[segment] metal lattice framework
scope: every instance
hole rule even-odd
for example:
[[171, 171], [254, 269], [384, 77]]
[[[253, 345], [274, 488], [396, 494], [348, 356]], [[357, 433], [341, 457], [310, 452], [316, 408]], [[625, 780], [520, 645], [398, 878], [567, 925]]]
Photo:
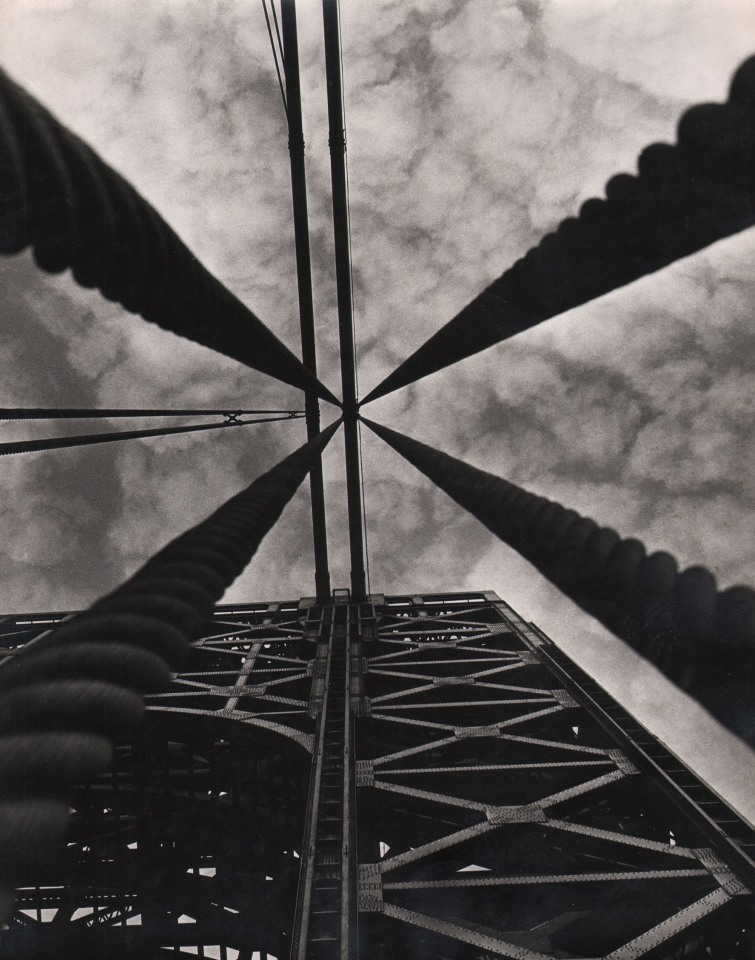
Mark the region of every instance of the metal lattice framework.
[[[103, 956], [140, 958], [189, 955], [244, 960], [260, 955], [315, 957], [504, 957], [527, 960], [563, 957], [747, 957], [751, 945], [755, 839], [750, 828], [538, 631], [493, 594], [375, 597], [368, 603], [303, 601], [218, 607], [169, 690], [146, 696], [150, 724], [135, 738], [118, 740], [113, 768], [73, 791], [75, 816], [64, 862], [36, 868], [21, 879], [18, 909], [1, 945], [8, 958]], [[7, 618], [1, 626], [5, 649], [18, 651], [40, 629], [56, 631], [56, 616]]]
[[[303, 363], [201, 265], [159, 215], [126, 181], [12, 80], [0, 72], [0, 253], [32, 248], [40, 269], [72, 275], [133, 313], [303, 390], [308, 443], [156, 555], [128, 582], [75, 617], [6, 618], [0, 688], [0, 910], [10, 917], [10, 886], [20, 887], [18, 908], [2, 938], [10, 957], [194, 955], [249, 960], [258, 952], [307, 957], [605, 958], [749, 958], [752, 948], [753, 835], [749, 827], [543, 636], [493, 595], [386, 598], [366, 593], [338, 4], [323, 0], [342, 399], [317, 380], [294, 0], [281, 0], [282, 49], [290, 146]], [[651, 145], [640, 157], [637, 177], [622, 175], [505, 273], [365, 399], [378, 397], [746, 228], [755, 221], [755, 58], [736, 72], [727, 104], [694, 107], [680, 120], [678, 145]], [[742, 587], [718, 594], [712, 574], [697, 567], [680, 573], [669, 554], [647, 555], [642, 544], [373, 423], [373, 429], [591, 613], [751, 743], [755, 592]], [[307, 474], [312, 494], [316, 597], [306, 602], [212, 609], [247, 563]], [[0, 443], [0, 455], [253, 424], [242, 417], [264, 411], [50, 410], [0, 410], [0, 419], [221, 415], [223, 422]], [[341, 423], [344, 431], [352, 589], [346, 598], [330, 595], [320, 454]], [[67, 829], [70, 796], [75, 815], [67, 856], [57, 865], [46, 860]], [[342, 419], [320, 433], [320, 398], [341, 407]], [[302, 411], [265, 411], [277, 419], [296, 419]]]

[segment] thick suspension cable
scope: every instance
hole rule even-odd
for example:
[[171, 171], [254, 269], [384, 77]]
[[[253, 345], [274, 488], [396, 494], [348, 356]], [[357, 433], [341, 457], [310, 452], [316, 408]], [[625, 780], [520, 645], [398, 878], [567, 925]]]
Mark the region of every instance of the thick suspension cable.
[[292, 352], [246, 307], [200, 264], [171, 228], [130, 185], [17, 84], [0, 71], [0, 254], [15, 254], [31, 245], [37, 264], [47, 272], [59, 273], [70, 267], [78, 284], [98, 288], [106, 297], [159, 326], [226, 355], [246, 365], [303, 390], [310, 389], [331, 403], [339, 401], [308, 372]]
[[751, 708], [755, 659], [755, 591], [740, 585], [719, 593], [713, 575], [703, 567], [691, 567], [680, 573], [673, 557], [664, 551], [647, 555], [644, 545], [637, 539], [622, 539], [616, 532], [555, 503], [369, 420], [364, 420], [373, 431], [508, 545], [514, 548], [562, 592], [653, 664], [744, 740], [755, 746], [755, 715]]
[[0, 420], [53, 420], [76, 419], [159, 418], [220, 416], [230, 418], [251, 415], [286, 415], [291, 418], [299, 417], [305, 412], [300, 410], [268, 409], [238, 409], [231, 407], [213, 409], [169, 408], [164, 409], [144, 408], [0, 408]]
[[755, 56], [742, 65], [733, 78], [728, 101], [723, 104], [701, 104], [686, 111], [679, 124], [677, 145], [657, 143], [646, 148], [639, 157], [637, 177], [622, 173], [607, 182], [605, 200], [591, 199], [583, 204], [578, 217], [565, 220], [536, 247], [504, 273], [366, 396], [364, 404], [446, 367], [562, 313], [656, 271], [715, 242], [755, 224]]
[[4, 661], [0, 673], [0, 836], [4, 842], [0, 858], [0, 913], [10, 912], [9, 884], [35, 859], [49, 857], [64, 834], [69, 818], [65, 789], [107, 770], [113, 754], [113, 737], [136, 729], [145, 712], [141, 694], [167, 688], [172, 673], [188, 656], [191, 642], [198, 638], [218, 599], [245, 568], [339, 425], [333, 424], [211, 514], [207, 519], [169, 543], [125, 583], [85, 611], [27, 645], [22, 652]]
[[0, 442], [0, 456], [25, 453], [29, 453], [131, 440], [165, 436], [186, 433], [215, 430], [297, 419], [298, 417], [284, 416], [242, 421], [233, 420], [215, 424], [206, 424], [124, 431], [106, 432], [95, 434], [18, 441]]

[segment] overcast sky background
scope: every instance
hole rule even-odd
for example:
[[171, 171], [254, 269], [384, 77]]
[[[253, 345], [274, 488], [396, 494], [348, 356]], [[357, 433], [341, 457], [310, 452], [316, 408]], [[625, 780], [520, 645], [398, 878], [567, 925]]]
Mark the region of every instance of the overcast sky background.
[[[357, 336], [362, 395], [542, 236], [622, 170], [634, 172], [639, 151], [654, 140], [674, 141], [676, 121], [690, 103], [724, 99], [732, 72], [755, 48], [755, 8], [749, 0], [414, 0], [350, 0], [342, 11]], [[685, 565], [702, 562], [716, 573], [721, 587], [755, 582], [751, 477], [755, 231], [750, 231], [373, 404], [367, 415], [644, 540], [649, 549], [669, 549]], [[202, 260], [292, 348], [299, 349], [286, 129], [260, 3], [225, 0], [0, 0], [0, 60], [3, 66], [138, 187]], [[4, 458], [0, 462], [0, 562], [4, 586], [0, 608], [10, 611], [80, 608], [117, 584], [153, 552], [304, 440], [302, 422]], [[537, 623], [716, 786], [754, 818], [752, 754], [543, 581], [538, 575], [369, 433], [363, 430], [371, 585], [375, 592], [492, 589]], [[147, 324], [63, 276], [43, 276], [26, 253], [0, 262], [0, 402], [7, 406], [301, 406], [297, 392]], [[321, 13], [318, 0], [299, 0], [299, 21], [321, 379], [339, 393]], [[309, 507], [303, 490], [225, 600], [290, 598], [313, 593]], [[325, 456], [333, 585], [349, 582], [340, 439]], [[53, 426], [4, 424], [2, 439], [49, 435]]]

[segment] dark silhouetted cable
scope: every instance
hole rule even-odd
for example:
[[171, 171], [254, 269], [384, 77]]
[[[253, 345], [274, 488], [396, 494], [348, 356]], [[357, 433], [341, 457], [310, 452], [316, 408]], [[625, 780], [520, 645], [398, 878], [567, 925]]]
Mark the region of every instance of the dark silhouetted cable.
[[358, 421], [358, 441], [362, 507], [362, 521], [364, 541], [365, 568], [366, 574], [367, 594], [371, 595], [371, 581], [369, 551], [369, 545], [367, 521], [366, 499], [364, 475], [363, 450], [361, 428], [361, 421]]
[[640, 540], [621, 538], [616, 532], [555, 503], [378, 424], [365, 420], [371, 429], [502, 540], [515, 549], [560, 590], [656, 666], [744, 740], [755, 746], [755, 712], [752, 708], [755, 658], [755, 591], [739, 585], [719, 593], [713, 575], [703, 567], [691, 567], [680, 573], [674, 557], [662, 551], [648, 555]]
[[262, 0], [262, 5], [264, 12], [270, 44], [272, 51], [278, 82], [284, 109], [284, 111], [288, 117], [288, 107], [286, 90], [284, 86], [280, 67], [278, 50], [280, 49], [281, 59], [285, 64], [280, 38], [274, 4], [271, 0], [271, 4], [275, 21], [275, 27], [278, 40], [278, 48], [276, 48], [276, 43], [273, 34], [266, 0]]
[[678, 126], [678, 145], [657, 143], [647, 147], [639, 157], [637, 177], [619, 173], [606, 183], [606, 200], [590, 199], [583, 204], [578, 217], [566, 220], [493, 283], [406, 360], [363, 400], [365, 404], [485, 349], [539, 323], [610, 292], [755, 223], [755, 56], [744, 63], [733, 77], [728, 103], [695, 105], [684, 114]]
[[[172, 671], [187, 659], [191, 642], [199, 637], [215, 603], [247, 565], [339, 425], [335, 423], [216, 510], [207, 519], [169, 543], [124, 584], [92, 606], [31, 643], [21, 653], [4, 661], [0, 674], [0, 893], [36, 858], [48, 857], [63, 835], [69, 820], [66, 788], [106, 770], [113, 754], [113, 736], [133, 730], [141, 721], [144, 709], [141, 694], [166, 688]], [[9, 910], [10, 900], [0, 895], [1, 906]]]
[[270, 0], [270, 4], [271, 8], [277, 41], [277, 47], [280, 57], [281, 63], [285, 66], [285, 52], [275, 4], [275, 0]]
[[308, 372], [290, 350], [246, 307], [201, 265], [166, 222], [129, 184], [19, 86], [0, 71], [0, 254], [15, 254], [31, 245], [38, 266], [53, 274], [71, 268], [75, 279], [84, 287], [97, 287], [107, 298], [163, 328], [226, 355], [242, 363], [303, 390], [312, 389], [322, 398], [337, 404], [336, 398]]
[[285, 414], [292, 418], [299, 416], [305, 411], [297, 410], [269, 409], [235, 409], [231, 407], [212, 409], [195, 409], [113, 408], [0, 408], [0, 420], [48, 420], [81, 419], [155, 418], [220, 416], [233, 418], [250, 415], [270, 415]]
[[289, 416], [263, 418], [254, 420], [240, 421], [234, 420], [217, 424], [207, 424], [113, 432], [67, 437], [46, 438], [42, 439], [4, 442], [0, 442], [0, 456], [15, 454], [37, 452], [129, 440], [172, 435], [177, 434], [221, 429], [297, 419], [298, 418]]
[[356, 371], [354, 338], [351, 257], [349, 245], [349, 228], [346, 165], [346, 143], [342, 95], [339, 12], [337, 0], [322, 0], [324, 33], [333, 218], [342, 396], [351, 571], [351, 592], [356, 601], [364, 598], [366, 591], [357, 412]]
[[[282, 0], [281, 10], [288, 109], [290, 167], [301, 337], [303, 364], [316, 378], [317, 362], [314, 313], [305, 160], [305, 147], [302, 116], [297, 26], [295, 0]], [[317, 460], [312, 467], [310, 475], [316, 594], [319, 601], [325, 601], [330, 595], [330, 581], [322, 462]], [[305, 396], [307, 435], [310, 439], [320, 432], [320, 414], [318, 398], [314, 391], [306, 391]]]

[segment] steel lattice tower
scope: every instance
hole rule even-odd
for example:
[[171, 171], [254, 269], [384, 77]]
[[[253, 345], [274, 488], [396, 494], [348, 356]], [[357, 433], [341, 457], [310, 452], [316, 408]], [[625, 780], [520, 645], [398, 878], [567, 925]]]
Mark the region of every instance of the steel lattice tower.
[[[718, 592], [712, 573], [698, 566], [680, 572], [675, 560], [557, 504], [362, 417], [357, 390], [338, 0], [323, 0], [323, 14], [341, 378], [341, 400], [317, 379], [296, 21], [293, 0], [282, 0], [278, 36], [289, 141], [302, 342], [302, 362], [196, 259], [156, 211], [121, 177], [13, 81], [0, 73], [0, 253], [14, 254], [30, 246], [41, 270], [64, 271], [143, 318], [302, 390], [304, 410], [1, 409], [2, 419], [214, 416], [222, 422], [2, 443], [3, 456], [305, 417], [308, 442], [149, 559], [132, 577], [86, 611], [6, 616], [0, 622], [0, 916], [0, 953], [7, 959], [204, 957], [220, 960], [379, 960], [390, 957], [424, 960], [751, 960], [755, 955], [755, 835], [751, 827], [544, 635], [491, 592], [389, 596], [370, 592], [365, 569], [359, 436], [360, 420], [581, 606], [749, 743], [755, 743], [750, 672], [755, 665], [755, 593], [741, 586]], [[653, 144], [639, 157], [637, 177], [622, 173], [608, 181], [605, 200], [592, 199], [504, 273], [362, 400], [364, 404], [755, 224], [755, 58], [735, 74], [727, 103], [694, 107], [681, 119], [678, 144]], [[295, 601], [215, 606], [254, 554], [306, 476], [311, 489], [316, 596]], [[330, 590], [321, 453], [340, 426], [344, 437], [351, 575], [349, 588]], [[320, 400], [337, 405], [341, 418], [320, 431]]]
[[[753, 947], [754, 834], [740, 818], [538, 630], [491, 593], [381, 597], [359, 604], [343, 600], [220, 606], [169, 691], [148, 696], [150, 723], [138, 739], [119, 742], [114, 767], [74, 792], [75, 823], [63, 861], [23, 878], [15, 920], [0, 941], [7, 958], [201, 956], [229, 960], [275, 957], [515, 958], [519, 960], [577, 957], [747, 960]], [[60, 617], [8, 617], [2, 625], [4, 646], [15, 649]]]

